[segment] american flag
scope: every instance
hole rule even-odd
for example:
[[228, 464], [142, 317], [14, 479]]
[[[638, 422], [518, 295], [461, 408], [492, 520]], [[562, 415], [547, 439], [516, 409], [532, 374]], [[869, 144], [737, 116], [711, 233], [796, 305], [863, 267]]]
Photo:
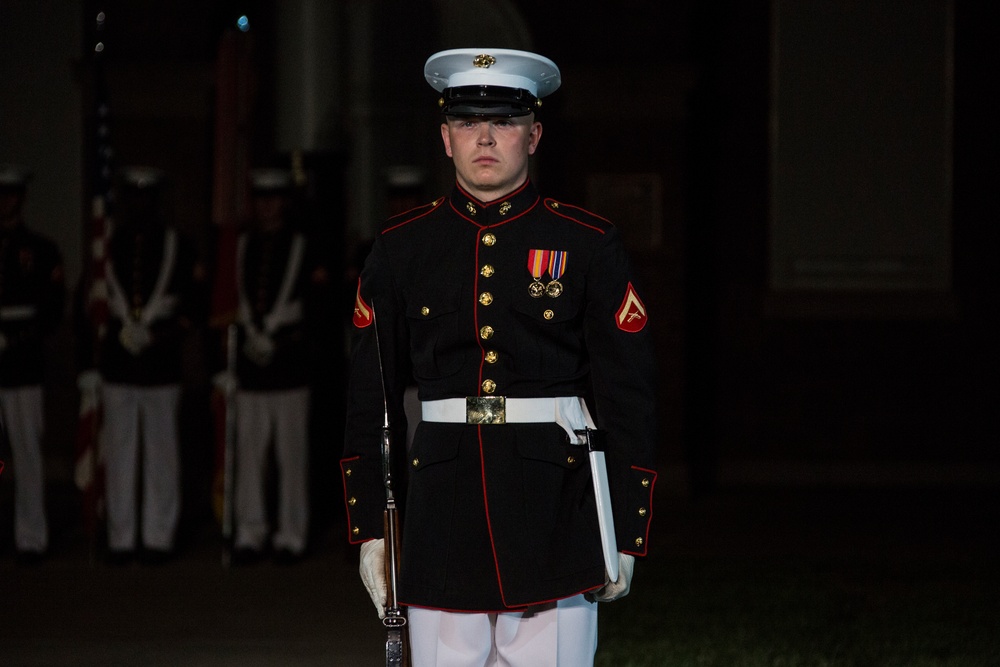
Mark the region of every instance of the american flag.
[[[93, 170], [91, 178], [90, 253], [89, 263], [85, 270], [83, 289], [84, 306], [90, 331], [85, 338], [91, 341], [90, 360], [96, 367], [97, 353], [107, 327], [108, 307], [105, 267], [108, 234], [111, 224], [111, 212], [113, 175], [109, 99], [104, 67], [106, 14], [99, 10], [96, 19], [96, 32], [92, 57], [94, 102], [94, 139]], [[103, 515], [103, 467], [100, 454], [100, 440], [102, 407], [98, 382], [81, 382], [79, 415], [77, 430], [74, 478], [78, 489], [83, 493], [84, 521], [89, 532], [95, 531], [98, 519]], [[82, 375], [96, 376], [96, 368], [87, 368]]]

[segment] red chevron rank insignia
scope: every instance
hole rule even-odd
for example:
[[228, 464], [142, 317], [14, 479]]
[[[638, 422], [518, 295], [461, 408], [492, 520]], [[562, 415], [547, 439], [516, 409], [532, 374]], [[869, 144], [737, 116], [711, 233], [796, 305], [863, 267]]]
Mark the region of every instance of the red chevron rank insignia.
[[616, 323], [619, 329], [629, 333], [636, 333], [643, 329], [647, 321], [646, 308], [638, 296], [632, 284], [628, 283], [627, 290], [624, 299], [616, 315]]
[[359, 277], [358, 286], [352, 322], [356, 328], [365, 328], [372, 324], [373, 320], [373, 314], [370, 306], [363, 299], [360, 292], [361, 282]]

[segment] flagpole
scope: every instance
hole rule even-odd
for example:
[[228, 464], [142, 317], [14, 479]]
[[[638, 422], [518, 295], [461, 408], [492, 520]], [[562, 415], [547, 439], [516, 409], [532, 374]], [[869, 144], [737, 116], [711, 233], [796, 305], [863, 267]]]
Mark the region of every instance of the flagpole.
[[[97, 378], [101, 344], [107, 324], [107, 290], [104, 273], [107, 236], [111, 218], [112, 180], [112, 152], [110, 140], [110, 109], [104, 65], [107, 16], [103, 9], [98, 9], [93, 24], [93, 45], [90, 57], [92, 70], [94, 147], [91, 182], [90, 230], [88, 235], [89, 263], [84, 279], [84, 305], [90, 330], [90, 367], [86, 372], [93, 378]], [[81, 386], [81, 421], [83, 428], [80, 437], [86, 441], [78, 444], [78, 461], [87, 467], [83, 484], [85, 520], [89, 543], [89, 556], [92, 565], [96, 559], [101, 520], [103, 493], [100, 438], [102, 406], [99, 381], [93, 379], [85, 386]]]

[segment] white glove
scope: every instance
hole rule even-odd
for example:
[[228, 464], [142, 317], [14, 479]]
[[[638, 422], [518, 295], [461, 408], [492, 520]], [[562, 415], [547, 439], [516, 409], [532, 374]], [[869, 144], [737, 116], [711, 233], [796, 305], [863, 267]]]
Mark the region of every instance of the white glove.
[[247, 328], [247, 338], [244, 345], [244, 352], [249, 360], [259, 366], [267, 366], [272, 360], [274, 355], [275, 347], [274, 343], [270, 337], [254, 329]]
[[95, 392], [100, 388], [102, 379], [99, 371], [95, 369], [90, 369], [78, 374], [77, 381], [78, 389], [82, 392]]
[[362, 543], [360, 549], [360, 563], [359, 570], [362, 581], [376, 608], [380, 619], [385, 619], [385, 604], [387, 596], [387, 587], [385, 575], [385, 539], [375, 539], [370, 541]]
[[119, 334], [119, 340], [125, 349], [134, 356], [138, 356], [142, 351], [150, 345], [152, 338], [151, 334], [148, 328], [130, 319], [126, 319]]
[[214, 387], [227, 394], [232, 390], [238, 389], [238, 383], [235, 374], [231, 373], [228, 371], [221, 371], [212, 376], [212, 382]]
[[619, 599], [625, 596], [629, 593], [631, 579], [633, 574], [635, 558], [631, 555], [619, 552], [619, 574], [618, 579], [614, 582], [607, 582], [604, 587], [600, 589], [593, 594], [594, 599], [599, 602], [611, 602]]

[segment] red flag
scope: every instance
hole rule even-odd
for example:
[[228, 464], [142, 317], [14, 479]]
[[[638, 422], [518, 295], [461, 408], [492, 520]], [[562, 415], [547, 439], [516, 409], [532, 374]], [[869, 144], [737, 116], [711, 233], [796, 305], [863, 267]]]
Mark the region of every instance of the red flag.
[[[212, 288], [210, 326], [217, 331], [220, 342], [226, 346], [226, 327], [235, 321], [238, 303], [236, 253], [240, 224], [250, 216], [249, 176], [251, 161], [251, 142], [256, 84], [251, 35], [230, 28], [222, 34], [218, 45], [215, 69], [214, 165], [213, 170], [212, 220], [216, 227], [217, 237], [215, 255], [214, 280]], [[211, 398], [215, 440], [215, 456], [212, 489], [212, 502], [217, 518], [222, 521], [225, 487], [226, 396], [222, 388], [216, 387]]]
[[252, 42], [249, 34], [232, 29], [224, 32], [218, 46], [215, 70], [215, 91], [212, 220], [217, 227], [216, 263], [212, 297], [211, 327], [223, 329], [234, 320], [238, 302], [235, 278], [235, 255], [239, 224], [249, 216], [249, 173], [251, 162], [251, 140], [256, 83], [252, 58]]

